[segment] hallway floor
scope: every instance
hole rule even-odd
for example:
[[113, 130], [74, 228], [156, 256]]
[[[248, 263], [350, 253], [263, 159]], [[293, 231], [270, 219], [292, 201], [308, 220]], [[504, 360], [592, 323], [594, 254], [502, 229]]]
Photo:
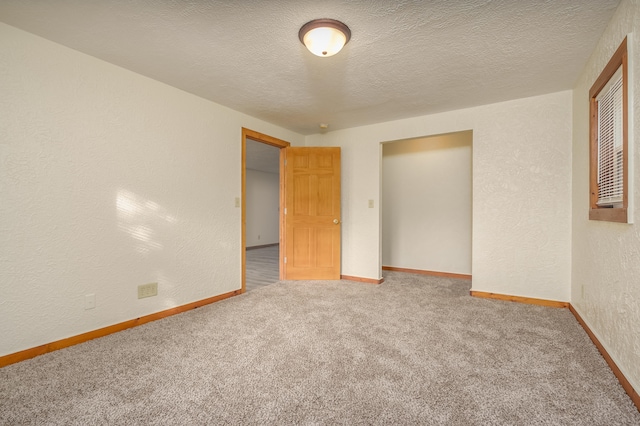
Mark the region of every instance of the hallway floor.
[[246, 250], [246, 290], [250, 291], [279, 281], [279, 245]]

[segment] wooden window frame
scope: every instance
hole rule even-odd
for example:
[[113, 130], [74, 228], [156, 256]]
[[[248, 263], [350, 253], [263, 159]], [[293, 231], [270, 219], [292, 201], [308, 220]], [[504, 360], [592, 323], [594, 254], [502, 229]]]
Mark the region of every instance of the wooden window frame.
[[[626, 36], [589, 91], [590, 103], [590, 200], [589, 219], [593, 220], [628, 223], [629, 188], [628, 145], [629, 124], [628, 109], [628, 66], [627, 39]], [[623, 130], [622, 134], [623, 172], [623, 198], [621, 207], [605, 207], [597, 205], [599, 191], [598, 184], [598, 103], [596, 99], [599, 94], [620, 67], [622, 67], [622, 89], [623, 95], [622, 106]]]

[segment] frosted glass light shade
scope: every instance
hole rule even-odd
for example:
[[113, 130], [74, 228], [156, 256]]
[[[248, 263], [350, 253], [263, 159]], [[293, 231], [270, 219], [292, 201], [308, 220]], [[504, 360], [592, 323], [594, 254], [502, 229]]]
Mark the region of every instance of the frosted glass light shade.
[[299, 37], [301, 41], [308, 49], [312, 54], [322, 57], [328, 57], [337, 54], [349, 40], [351, 35], [349, 28], [341, 22], [329, 19], [321, 19], [310, 21], [301, 28], [299, 33]]

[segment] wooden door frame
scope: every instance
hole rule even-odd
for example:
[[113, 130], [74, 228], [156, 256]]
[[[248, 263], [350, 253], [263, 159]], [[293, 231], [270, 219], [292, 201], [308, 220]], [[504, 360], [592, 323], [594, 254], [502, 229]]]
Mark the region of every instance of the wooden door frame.
[[284, 279], [284, 255], [285, 251], [284, 230], [284, 166], [285, 154], [283, 148], [289, 147], [291, 143], [248, 129], [243, 127], [241, 143], [242, 147], [241, 166], [241, 251], [241, 293], [246, 292], [246, 143], [247, 139], [273, 146], [280, 149], [279, 182], [279, 203], [280, 207], [279, 218], [279, 279]]

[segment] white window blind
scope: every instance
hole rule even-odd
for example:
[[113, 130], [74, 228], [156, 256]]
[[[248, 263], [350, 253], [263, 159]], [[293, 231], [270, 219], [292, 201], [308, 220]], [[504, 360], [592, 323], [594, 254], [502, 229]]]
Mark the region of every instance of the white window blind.
[[598, 179], [598, 198], [597, 205], [618, 207], [623, 201], [623, 116], [622, 68], [620, 67], [601, 91], [596, 98], [598, 110], [598, 169], [597, 173]]

